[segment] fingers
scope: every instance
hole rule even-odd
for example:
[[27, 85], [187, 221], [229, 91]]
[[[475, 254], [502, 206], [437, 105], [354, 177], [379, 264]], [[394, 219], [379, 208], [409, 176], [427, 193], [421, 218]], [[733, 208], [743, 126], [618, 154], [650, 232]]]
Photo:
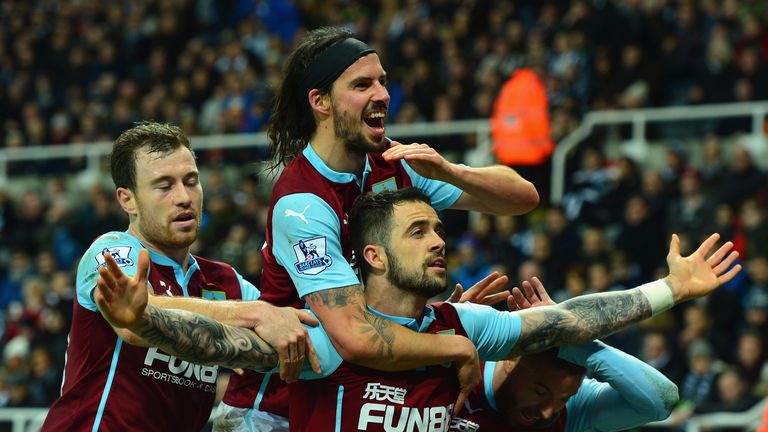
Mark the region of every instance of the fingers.
[[307, 337], [306, 342], [306, 350], [308, 359], [310, 364], [313, 371], [318, 374], [322, 374], [322, 370], [319, 358], [309, 337]]
[[532, 279], [531, 283], [542, 303], [549, 304], [555, 304], [555, 303], [548, 294], [542, 282], [538, 278], [534, 276]]
[[499, 272], [493, 272], [492, 274], [485, 278], [482, 282], [490, 281], [487, 286], [482, 289], [479, 295], [484, 297], [497, 292], [507, 284], [509, 280], [508, 276], [499, 276]]
[[730, 268], [731, 266], [739, 256], [739, 253], [736, 251], [732, 251], [726, 258], [726, 259], [721, 262], [713, 268], [715, 275], [720, 275]]
[[[695, 253], [703, 257], [706, 256], [711, 248], [716, 244], [720, 237], [719, 233], [714, 233], [707, 238], [698, 248]], [[679, 238], [678, 240], [678, 256], [679, 254]]]
[[530, 282], [526, 281], [522, 283], [524, 291], [525, 297], [532, 303], [536, 303], [539, 299], [539, 297], [534, 289], [534, 288]]
[[289, 343], [281, 343], [279, 347], [275, 347], [277, 351], [279, 361], [280, 369], [280, 378], [286, 381], [289, 374], [290, 358]]
[[521, 310], [529, 308], [531, 305], [527, 298], [525, 296], [520, 288], [514, 287], [512, 291], [512, 297], [514, 301], [515, 308], [509, 310]]
[[307, 311], [305, 310], [294, 309], [298, 318], [302, 323], [315, 327], [319, 324], [319, 321]]
[[733, 247], [733, 243], [729, 241], [724, 244], [714, 253], [707, 259], [707, 263], [708, 263], [710, 267], [714, 267], [720, 262]]
[[453, 416], [457, 416], [463, 407], [466, 400], [468, 396], [471, 391], [471, 389], [462, 389], [458, 397], [453, 409]]
[[137, 270], [135, 278], [141, 285], [139, 286], [145, 286], [147, 283], [148, 271], [150, 263], [150, 258], [148, 250], [146, 248], [142, 248], [139, 253], [137, 265]]
[[679, 257], [680, 255], [680, 241], [678, 235], [673, 233], [669, 248], [668, 259], [674, 257]]
[[244, 374], [244, 369], [240, 368], [234, 368], [233, 367], [232, 372], [238, 375], [243, 376]]
[[103, 267], [99, 267], [99, 273], [101, 277], [97, 281], [96, 288], [101, 296], [107, 301], [112, 301], [112, 290], [110, 285], [105, 281], [104, 276], [101, 272], [108, 273]]
[[726, 273], [723, 275], [718, 277], [718, 282], [721, 284], [727, 283], [731, 280], [740, 272], [742, 268], [741, 264], [737, 264]]
[[[100, 276], [100, 280], [104, 281], [110, 289], [114, 289], [117, 285], [116, 277], [115, 273], [111, 270], [110, 266], [110, 262], [117, 266], [117, 264], [109, 253], [103, 253], [106, 263], [106, 267], [100, 265], [97, 270]], [[118, 266], [119, 275], [117, 276], [122, 275], [122, 271], [120, 271]]]
[[458, 283], [457, 282], [455, 289], [447, 300], [447, 302], [453, 303], [457, 303], [461, 298], [463, 291], [462, 285]]
[[479, 302], [479, 304], [486, 305], [492, 305], [503, 301], [508, 298], [511, 294], [510, 290], [505, 290], [505, 291], [483, 297]]

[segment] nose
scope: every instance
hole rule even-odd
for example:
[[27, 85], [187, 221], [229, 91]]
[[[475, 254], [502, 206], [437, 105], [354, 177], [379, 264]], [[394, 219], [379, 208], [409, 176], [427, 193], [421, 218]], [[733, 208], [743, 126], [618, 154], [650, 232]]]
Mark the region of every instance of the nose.
[[390, 96], [386, 87], [382, 83], [378, 82], [375, 85], [375, 92], [373, 98], [374, 101], [378, 102], [382, 102], [388, 104], [390, 100]]
[[551, 418], [553, 416], [554, 412], [554, 407], [551, 405], [549, 405], [540, 410], [540, 414], [542, 418], [543, 419], [547, 420]]
[[444, 249], [446, 244], [444, 239], [435, 233], [433, 242], [430, 248], [430, 251], [440, 251]]
[[174, 205], [182, 207], [190, 207], [192, 200], [191, 196], [186, 188], [183, 183], [179, 183], [174, 186], [174, 192], [172, 197], [172, 201]]

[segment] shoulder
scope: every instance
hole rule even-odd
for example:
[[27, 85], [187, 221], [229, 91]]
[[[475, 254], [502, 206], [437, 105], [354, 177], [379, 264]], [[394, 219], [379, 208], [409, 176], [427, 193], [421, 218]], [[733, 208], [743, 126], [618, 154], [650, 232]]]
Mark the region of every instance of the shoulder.
[[94, 268], [105, 263], [103, 253], [108, 252], [113, 256], [120, 267], [131, 266], [134, 264], [133, 260], [143, 246], [136, 237], [127, 232], [115, 231], [103, 234], [95, 239], [89, 247], [83, 257], [84, 260], [91, 260]]

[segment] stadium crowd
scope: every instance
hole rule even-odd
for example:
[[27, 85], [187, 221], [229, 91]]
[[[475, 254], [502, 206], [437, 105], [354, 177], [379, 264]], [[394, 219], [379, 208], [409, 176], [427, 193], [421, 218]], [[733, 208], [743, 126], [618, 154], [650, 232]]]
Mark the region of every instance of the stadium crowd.
[[[178, 124], [189, 135], [263, 131], [286, 53], [303, 30], [326, 24], [345, 25], [377, 49], [389, 74], [390, 124], [490, 117], [499, 88], [515, 70], [526, 65], [540, 73], [549, 93], [553, 139], [564, 137], [587, 110], [759, 100], [768, 99], [768, 34], [764, 0], [695, 1], [649, 0], [516, 2], [431, 0], [337, 1], [237, 1], [191, 0], [88, 2], [43, 0], [35, 2], [5, 1], [0, 8], [0, 148], [111, 140], [141, 118]], [[742, 145], [726, 151], [720, 140], [751, 125], [730, 121], [710, 124], [699, 133], [705, 161], [697, 163], [680, 147], [670, 146], [663, 169], [651, 169], [628, 158], [607, 160], [598, 142], [584, 151], [570, 176], [562, 207], [544, 206], [525, 216], [449, 220], [451, 280], [467, 287], [497, 268], [516, 281], [539, 276], [555, 299], [634, 286], [658, 277], [671, 232], [680, 233], [685, 246], [695, 244], [712, 231], [735, 242], [747, 271], [711, 296], [608, 338], [607, 342], [650, 363], [679, 385], [682, 403], [673, 416], [682, 420], [693, 412], [740, 411], [768, 393], [768, 217], [768, 178]], [[0, 186], [0, 302], [3, 354], [0, 376], [0, 406], [49, 406], [58, 394], [73, 300], [74, 262], [97, 234], [126, 227], [128, 222], [110, 194], [97, 185], [84, 188], [55, 175], [17, 196]], [[266, 199], [256, 175], [228, 176], [221, 154], [204, 153], [205, 219], [194, 252], [232, 264], [258, 285], [265, 228]], [[33, 173], [73, 173], [84, 164], [82, 159], [11, 165], [10, 176]]]

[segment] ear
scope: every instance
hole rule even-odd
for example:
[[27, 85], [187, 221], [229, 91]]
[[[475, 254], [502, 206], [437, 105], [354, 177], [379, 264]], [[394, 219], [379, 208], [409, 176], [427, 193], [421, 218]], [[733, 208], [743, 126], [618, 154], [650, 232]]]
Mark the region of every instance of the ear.
[[137, 208], [135, 196], [133, 192], [129, 189], [120, 187], [121, 188], [117, 188], [116, 193], [117, 200], [120, 205], [125, 212], [130, 216], [137, 215]]
[[387, 267], [388, 261], [385, 253], [384, 248], [379, 245], [370, 244], [365, 246], [363, 250], [363, 258], [371, 268], [374, 272], [384, 272]]
[[326, 94], [322, 94], [318, 89], [312, 89], [308, 94], [308, 101], [312, 111], [325, 116], [330, 115], [331, 110], [330, 101], [330, 95]]

